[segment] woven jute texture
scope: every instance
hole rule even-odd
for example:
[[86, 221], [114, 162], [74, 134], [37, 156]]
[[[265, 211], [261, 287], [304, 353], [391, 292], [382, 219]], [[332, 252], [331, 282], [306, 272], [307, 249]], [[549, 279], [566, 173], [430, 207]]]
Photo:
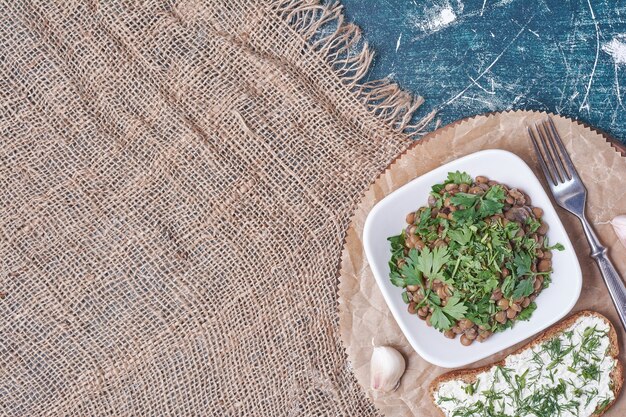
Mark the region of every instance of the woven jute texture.
[[423, 122], [410, 127], [411, 114], [422, 102], [385, 81], [362, 82], [372, 57], [355, 26], [344, 23], [339, 5], [321, 6], [311, 1], [214, 0], [190, 1], [98, 1], [0, 0], [0, 385], [0, 416], [129, 415], [261, 415], [366, 415], [376, 413], [351, 374], [340, 342], [336, 309], [337, 264], [349, 216], [367, 185], [424, 128]]

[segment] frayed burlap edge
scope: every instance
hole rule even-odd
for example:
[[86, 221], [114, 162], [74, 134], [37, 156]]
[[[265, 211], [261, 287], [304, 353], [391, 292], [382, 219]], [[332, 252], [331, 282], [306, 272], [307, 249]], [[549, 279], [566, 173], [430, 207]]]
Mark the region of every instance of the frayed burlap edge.
[[[342, 104], [348, 104], [350, 109], [354, 107], [354, 114], [339, 115], [358, 125], [365, 137], [373, 130], [377, 133], [371, 136], [377, 140], [386, 137], [386, 140], [369, 144], [370, 153], [363, 153], [364, 162], [369, 162], [365, 158], [369, 154], [370, 158], [376, 154], [383, 155], [382, 165], [369, 172], [365, 183], [360, 183], [351, 193], [349, 208], [354, 208], [360, 197], [365, 190], [371, 174], [375, 174], [392, 157], [408, 146], [408, 138], [420, 136], [425, 133], [429, 123], [433, 118], [434, 112], [415, 123], [414, 116], [416, 111], [424, 101], [421, 97], [413, 95], [403, 90], [396, 84], [387, 79], [375, 81], [363, 81], [372, 63], [373, 53], [362, 39], [359, 29], [355, 25], [345, 22], [342, 12], [342, 8], [339, 4], [323, 5], [316, 1], [288, 1], [280, 0], [265, 4], [255, 10], [250, 5], [247, 12], [251, 17], [261, 19], [267, 16], [268, 10], [283, 21], [285, 27], [292, 31], [293, 38], [298, 40], [297, 44], [302, 43], [308, 55], [312, 55], [322, 63], [321, 67], [327, 67], [329, 71], [323, 71], [323, 76], [331, 78], [329, 82], [340, 87], [338, 96], [342, 100]], [[112, 404], [110, 398], [117, 398], [112, 393], [117, 389], [125, 389], [123, 381], [118, 380], [119, 385], [115, 385], [113, 381], [106, 381], [110, 391], [100, 392], [100, 384], [96, 387], [89, 387], [89, 395], [96, 395], [96, 391], [105, 401], [92, 400], [84, 395], [72, 393], [66, 397], [62, 397], [54, 408], [60, 407], [66, 410], [70, 409], [73, 414], [79, 409], [83, 410], [79, 414], [90, 414], [89, 410], [107, 403], [111, 410], [117, 409], [118, 415], [121, 409], [119, 404]], [[312, 385], [311, 381], [321, 384], [325, 383], [329, 386], [328, 391], [339, 397], [339, 390], [332, 387], [333, 381], [325, 381], [322, 374], [318, 375], [315, 369], [306, 370], [306, 374], [313, 376], [303, 378], [298, 382], [303, 386]], [[254, 119], [246, 119], [246, 115], [234, 109], [231, 113], [234, 117], [234, 121], [239, 124], [243, 133], [251, 136], [255, 133]], [[336, 233], [336, 253], [340, 248], [340, 242], [345, 235], [345, 230], [351, 209], [343, 211], [342, 218], [342, 226], [336, 230], [329, 233]], [[334, 359], [341, 368], [341, 372], [335, 372], [343, 375], [347, 363], [345, 351], [339, 348]], [[191, 116], [188, 121], [184, 116], [183, 121], [189, 122], [193, 131], [204, 139], [208, 145], [211, 138], [206, 137], [202, 129]], [[245, 35], [245, 28], [240, 31], [226, 32], [217, 34], [227, 43], [231, 40], [237, 40], [239, 35]], [[124, 73], [118, 70], [113, 63], [105, 68], [118, 83], [124, 81]], [[231, 201], [236, 200], [249, 191], [250, 184], [254, 184], [253, 179], [249, 179], [241, 188], [235, 188], [238, 194], [232, 197]], [[229, 397], [220, 397], [218, 407], [229, 407], [228, 410], [237, 410], [241, 402], [228, 403]], [[333, 310], [327, 307], [330, 320], [336, 323], [332, 329], [334, 337], [339, 347], [341, 345], [337, 339], [338, 319]], [[362, 393], [358, 389], [354, 393], [352, 381], [356, 382], [354, 376], [347, 372], [346, 376], [350, 379], [350, 390], [349, 397], [358, 398]], [[131, 356], [129, 367], [134, 371], [139, 369], [138, 363], [144, 360], [144, 356]], [[52, 37], [47, 30], [47, 24], [37, 28], [36, 34], [49, 42], [48, 38]], [[104, 29], [115, 33], [115, 30], [129, 29], [120, 23], [119, 26], [108, 21]], [[67, 45], [59, 40], [57, 44], [49, 46], [52, 52], [47, 52], [54, 57], [59, 53], [56, 49]], [[89, 84], [81, 80], [71, 79], [77, 89], [84, 89]], [[41, 19], [47, 19], [44, 12], [37, 7], [27, 8], [30, 13], [41, 13]], [[75, 30], [81, 26], [75, 20], [68, 19], [70, 23], [64, 23], [69, 28]], [[38, 399], [39, 405], [35, 405], [37, 411], [49, 407], [49, 403]], [[189, 388], [178, 380], [175, 387], [178, 392]], [[197, 386], [193, 388], [197, 394], [200, 389], [207, 393], [207, 386]], [[239, 45], [244, 49], [250, 48], [253, 53], [261, 53], [265, 50], [255, 51], [248, 45]], [[80, 102], [90, 102], [90, 96], [80, 96]], [[174, 233], [167, 229], [167, 238], [172, 242]], [[328, 265], [328, 278], [332, 279], [332, 265]], [[218, 205], [220, 210], [225, 210], [225, 206], [232, 204], [228, 202]], [[144, 96], [137, 93], [133, 103]], [[346, 144], [342, 148], [338, 146], [338, 150], [350, 150]], [[189, 107], [183, 107], [182, 112], [196, 109]], [[137, 407], [142, 407], [147, 405], [139, 400]], [[63, 110], [72, 115], [69, 105]], [[57, 27], [56, 23], [51, 25], [50, 33]], [[191, 80], [184, 79], [185, 83], [193, 85], [191, 76]], [[329, 101], [321, 104], [335, 105], [337, 103]], [[279, 56], [289, 62], [292, 57]], [[106, 59], [106, 53], [95, 55]], [[167, 149], [166, 154], [171, 155], [175, 152]], [[334, 279], [327, 288], [336, 285]], [[106, 380], [112, 374], [106, 374], [102, 381]], [[141, 104], [148, 102], [150, 98], [146, 94], [146, 99]], [[292, 368], [289, 374], [299, 373]], [[366, 405], [367, 401], [364, 396], [361, 402]], [[168, 106], [174, 100], [168, 97]], [[322, 403], [318, 407], [331, 407]], [[211, 113], [214, 109], [208, 107], [207, 112]], [[211, 386], [209, 382], [208, 391], [211, 395]], [[295, 62], [300, 57], [296, 56], [292, 58]], [[188, 105], [194, 104], [193, 100], [189, 100]], [[174, 242], [174, 244], [182, 246], [181, 242]], [[182, 252], [184, 256], [185, 260], [188, 252]], [[86, 25], [95, 22], [87, 20]], [[128, 51], [123, 51], [121, 55], [128, 54]], [[385, 142], [390, 143], [384, 150]], [[59, 72], [69, 70], [64, 67]], [[359, 134], [359, 130], [353, 130], [354, 133]], [[96, 112], [95, 117], [99, 117], [100, 113]], [[349, 380], [342, 375], [343, 381]], [[91, 109], [91, 102], [86, 108]], [[94, 108], [99, 109], [97, 102]], [[129, 20], [134, 21], [136, 15]], [[141, 29], [137, 29], [137, 33], [141, 33]], [[258, 140], [262, 140], [262, 136], [258, 136]], [[164, 405], [166, 409], [172, 405]], [[119, 91], [112, 88], [111, 92]], [[37, 413], [29, 412], [30, 416]], [[29, 407], [33, 404], [28, 404], [24, 407]], [[85, 72], [92, 75], [92, 71]], [[25, 235], [28, 232], [19, 232]], [[56, 16], [52, 10], [51, 15]], [[198, 114], [204, 109], [200, 108]], [[328, 199], [331, 204], [333, 199]], [[177, 102], [177, 106], [183, 105]], [[332, 134], [331, 128], [328, 133]], [[86, 89], [90, 92], [96, 91]], [[206, 124], [213, 127], [211, 123]], [[124, 172], [120, 171], [123, 177]], [[164, 114], [160, 117], [168, 116]], [[201, 395], [197, 398], [202, 399]], [[268, 72], [274, 69], [270, 68]]]
[[340, 3], [322, 4], [317, 0], [278, 0], [271, 6], [305, 42], [312, 50], [319, 54], [353, 96], [372, 114], [396, 132], [403, 133], [412, 138], [428, 133], [428, 126], [437, 114], [434, 110], [414, 123], [415, 113], [424, 102], [423, 97], [411, 94], [389, 79], [383, 79], [361, 82], [369, 71], [375, 54], [362, 37], [360, 28], [352, 23], [346, 22], [343, 12], [343, 7]]

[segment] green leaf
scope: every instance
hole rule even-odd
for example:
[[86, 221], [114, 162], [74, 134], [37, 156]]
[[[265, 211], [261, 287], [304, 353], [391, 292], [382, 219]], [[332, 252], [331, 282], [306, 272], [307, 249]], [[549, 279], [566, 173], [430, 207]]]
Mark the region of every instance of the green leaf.
[[470, 208], [453, 212], [453, 219], [458, 222], [463, 223], [468, 223], [473, 221], [476, 217], [476, 211], [474, 207]]
[[511, 298], [515, 285], [513, 276], [508, 276], [503, 282], [502, 286], [501, 288], [503, 293], [506, 298]]
[[412, 262], [407, 262], [400, 270], [401, 274], [405, 277], [405, 281], [406, 285], [417, 285], [422, 286], [422, 274], [415, 266]]
[[391, 243], [392, 259], [403, 255], [404, 251], [405, 239], [405, 231], [403, 230], [400, 235], [392, 236], [387, 239]]
[[493, 246], [494, 247], [496, 251], [501, 251], [503, 250], [504, 240], [504, 236], [501, 236], [501, 232], [500, 234], [499, 231], [492, 230], [490, 234], [492, 247]]
[[436, 306], [433, 310], [430, 321], [433, 327], [439, 330], [447, 330], [453, 326], [447, 316], [443, 313], [442, 308]]
[[478, 210], [478, 215], [483, 218], [502, 212], [504, 205], [501, 201], [505, 200], [505, 193], [504, 189], [500, 186], [492, 186], [482, 198]]
[[390, 275], [390, 280], [393, 285], [399, 287], [403, 288], [407, 285], [404, 279], [400, 274], [396, 272], [392, 272]]
[[416, 267], [425, 276], [430, 280], [437, 279], [435, 278], [444, 279], [442, 272], [442, 267], [450, 261], [450, 257], [447, 247], [439, 247], [435, 248], [431, 251], [427, 246], [420, 252], [419, 256], [415, 259]]
[[532, 303], [522, 310], [517, 317], [517, 320], [520, 320], [525, 321], [529, 319], [534, 311], [536, 310], [537, 306], [535, 302], [532, 302]]
[[549, 275], [544, 275], [543, 278], [543, 287], [540, 287], [544, 289], [545, 289], [549, 287], [552, 282], [552, 277]]
[[491, 278], [485, 281], [484, 290], [486, 292], [491, 292], [497, 288], [498, 284], [499, 283], [497, 279], [493, 278]]
[[459, 230], [447, 229], [447, 235], [454, 241], [455, 241], [461, 245], [465, 245], [469, 243], [471, 239], [472, 235], [472, 231], [467, 227], [465, 227]]
[[431, 187], [432, 194], [439, 198], [440, 196], [438, 193], [445, 187], [444, 184], [436, 184]]
[[428, 296], [429, 301], [436, 306], [440, 306], [441, 304], [441, 300], [439, 296], [434, 292], [430, 292]]
[[534, 292], [533, 283], [533, 278], [528, 278], [518, 282], [513, 293], [512, 298], [517, 299], [528, 296]]
[[509, 222], [505, 227], [506, 234], [508, 239], [513, 239], [516, 235], [520, 229], [520, 225], [516, 222]]
[[534, 253], [537, 246], [537, 242], [533, 239], [528, 237], [528, 235], [522, 239], [522, 248], [526, 249], [529, 253]]
[[477, 325], [481, 325], [487, 327], [489, 326], [489, 322], [492, 314], [491, 309], [494, 305], [490, 299], [491, 293], [485, 294], [482, 298], [478, 300], [474, 300], [467, 305], [468, 309], [468, 313], [465, 313], [465, 318], [469, 319]]
[[447, 179], [444, 184], [452, 183], [459, 184], [466, 184], [471, 185], [473, 180], [472, 181], [472, 177], [468, 174], [464, 172], [457, 171], [455, 172], [449, 172], [448, 175]]
[[504, 323], [506, 324], [501, 324], [497, 322], [495, 322], [492, 326], [492, 330], [494, 333], [497, 332], [501, 332], [507, 329], [512, 328], [514, 324], [514, 320], [506, 320], [508, 321]]
[[404, 277], [404, 281], [405, 285], [416, 285], [423, 286], [422, 272], [418, 269], [419, 257], [418, 251], [413, 247], [409, 252], [408, 257], [404, 258], [405, 263], [400, 269], [400, 274]]
[[419, 226], [420, 228], [424, 228], [428, 226], [428, 223], [431, 219], [431, 208], [426, 208], [428, 209], [423, 210], [421, 214], [420, 215]]
[[408, 304], [410, 302], [409, 295], [407, 292], [403, 292], [402, 294], [402, 298], [405, 304]]
[[504, 188], [498, 185], [491, 187], [484, 196], [484, 199], [496, 202], [500, 202], [506, 198], [506, 194]]
[[478, 213], [481, 218], [488, 217], [498, 213], [501, 213], [504, 206], [504, 204], [493, 200], [485, 199], [480, 202]]
[[392, 236], [386, 239], [391, 243], [392, 248], [395, 247], [404, 245], [405, 241], [404, 230], [400, 235]]
[[471, 206], [481, 198], [477, 195], [465, 193], [458, 193], [450, 198], [450, 202], [455, 205], [459, 206], [463, 206], [467, 208], [471, 207]]
[[446, 305], [442, 309], [444, 313], [457, 320], [462, 319], [467, 311], [467, 307], [463, 304], [457, 296], [453, 296], [448, 299]]
[[417, 266], [419, 262], [420, 255], [417, 249], [415, 248], [411, 248], [413, 249], [410, 249], [408, 254], [408, 258], [405, 258], [405, 259], [407, 263], [412, 265]]
[[526, 222], [529, 227], [530, 234], [536, 232], [541, 225], [541, 222], [531, 217], [528, 217]]
[[557, 244], [550, 246], [545, 247], [545, 249], [550, 250], [556, 250], [561, 251], [565, 250], [565, 248], [561, 243], [557, 243]]
[[467, 307], [463, 304], [457, 296], [453, 296], [448, 299], [446, 304], [444, 307], [434, 306], [431, 318], [431, 324], [436, 328], [440, 330], [449, 330], [452, 326], [452, 321], [449, 319], [457, 320], [462, 319], [467, 311]]
[[522, 276], [531, 272], [531, 264], [532, 260], [529, 254], [525, 252], [517, 252], [514, 258], [514, 264], [517, 276]]

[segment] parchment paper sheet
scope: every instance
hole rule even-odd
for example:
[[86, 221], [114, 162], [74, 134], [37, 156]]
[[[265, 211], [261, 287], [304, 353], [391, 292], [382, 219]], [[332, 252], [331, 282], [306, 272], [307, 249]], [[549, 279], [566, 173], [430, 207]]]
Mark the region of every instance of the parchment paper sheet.
[[[514, 152], [528, 163], [545, 185], [526, 132], [526, 126], [546, 117], [545, 113], [518, 111], [471, 118], [433, 132], [411, 148], [391, 165], [367, 191], [355, 214], [347, 234], [340, 271], [339, 298], [340, 331], [349, 361], [360, 384], [382, 413], [389, 416], [440, 416], [428, 395], [428, 385], [438, 375], [448, 370], [427, 363], [412, 349], [389, 311], [370, 271], [361, 243], [363, 224], [371, 208], [385, 196], [415, 178], [447, 162], [480, 150], [498, 148]], [[626, 193], [623, 188], [626, 177], [626, 161], [606, 140], [602, 135], [572, 120], [557, 116], [552, 117], [588, 190], [587, 212], [589, 220], [594, 223], [609, 220], [616, 215], [626, 213]], [[572, 312], [590, 308], [607, 316], [619, 331], [621, 360], [626, 359], [625, 334], [595, 263], [589, 256], [589, 248], [578, 220], [558, 207], [557, 209], [579, 258], [583, 274], [583, 287], [580, 298]], [[369, 363], [373, 339], [376, 344], [391, 345], [399, 349], [407, 360], [407, 370], [397, 391], [390, 394], [377, 395], [369, 390]], [[595, 228], [602, 242], [608, 247], [611, 258], [622, 277], [626, 277], [626, 249], [619, 244], [610, 225], [597, 225]], [[626, 394], [622, 395], [606, 416], [626, 416]], [[475, 367], [496, 361], [527, 341], [470, 366]]]

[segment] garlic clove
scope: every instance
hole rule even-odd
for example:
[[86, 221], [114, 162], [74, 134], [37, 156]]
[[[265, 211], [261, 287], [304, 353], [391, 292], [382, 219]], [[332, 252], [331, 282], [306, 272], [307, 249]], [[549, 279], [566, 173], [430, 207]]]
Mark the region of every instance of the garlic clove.
[[626, 247], [626, 215], [618, 215], [610, 221], [611, 226], [612, 225], [615, 232], [618, 238], [624, 247]]
[[398, 388], [400, 378], [404, 374], [406, 366], [404, 357], [394, 348], [387, 346], [378, 346], [373, 349], [370, 366], [370, 385], [372, 390], [380, 392], [390, 392]]

